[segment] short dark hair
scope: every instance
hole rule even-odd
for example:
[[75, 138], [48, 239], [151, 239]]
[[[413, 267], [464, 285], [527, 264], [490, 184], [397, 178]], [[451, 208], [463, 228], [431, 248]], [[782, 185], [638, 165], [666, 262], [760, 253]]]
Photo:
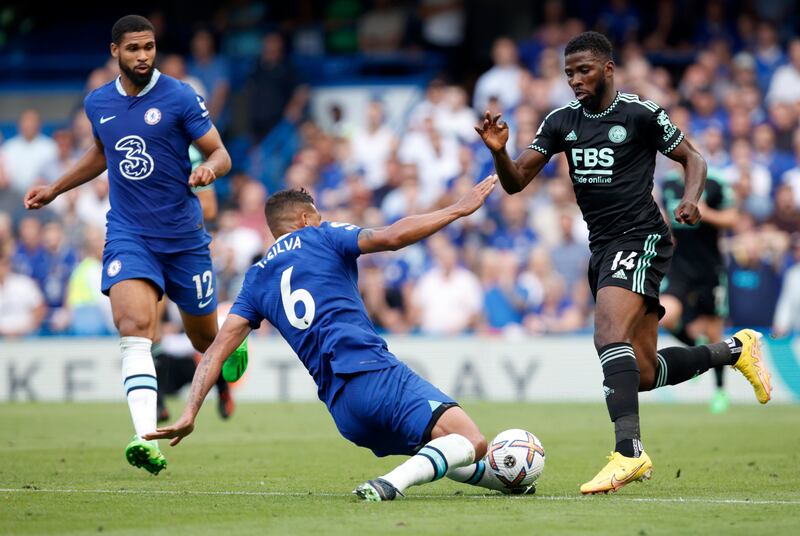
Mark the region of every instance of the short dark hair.
[[565, 56], [578, 52], [589, 51], [604, 60], [612, 60], [613, 48], [609, 40], [603, 34], [593, 31], [588, 31], [580, 34], [575, 37], [568, 42], [565, 48]]
[[287, 189], [278, 192], [269, 197], [265, 205], [265, 214], [270, 230], [274, 232], [280, 224], [280, 220], [284, 215], [286, 209], [298, 204], [314, 204], [314, 199], [304, 187], [297, 189]]
[[118, 45], [121, 43], [126, 33], [149, 31], [155, 33], [152, 23], [145, 17], [138, 15], [126, 15], [116, 21], [111, 30], [112, 38], [112, 42]]

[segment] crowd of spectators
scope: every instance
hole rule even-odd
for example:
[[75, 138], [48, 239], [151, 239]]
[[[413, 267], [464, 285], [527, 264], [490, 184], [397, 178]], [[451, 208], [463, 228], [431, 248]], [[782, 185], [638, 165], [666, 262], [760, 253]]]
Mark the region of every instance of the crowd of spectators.
[[[705, 1], [706, 16], [690, 32], [679, 30], [672, 2], [657, 2], [658, 23], [644, 35], [641, 17], [627, 1], [615, 1], [592, 22], [566, 16], [561, 1], [547, 1], [544, 21], [525, 40], [498, 36], [491, 48], [492, 65], [472, 81], [434, 76], [398, 127], [387, 122], [387, 104], [376, 95], [358, 123], [343, 115], [341, 107], [329, 110], [334, 119], [323, 122], [309, 114], [310, 88], [288, 60], [287, 52], [384, 53], [407, 47], [411, 13], [405, 3], [377, 0], [365, 11], [357, 1], [329, 1], [323, 22], [301, 17], [283, 32], [256, 33], [252, 24], [254, 3], [242, 2], [223, 22], [234, 37], [224, 40], [218, 54], [219, 35], [202, 28], [191, 37], [188, 56], [160, 54], [159, 69], [196, 87], [234, 154], [234, 172], [216, 183], [220, 213], [209, 225], [220, 300], [234, 299], [246, 268], [272, 244], [262, 209], [267, 196], [280, 188], [303, 187], [311, 191], [326, 219], [373, 227], [450, 204], [492, 170], [492, 159], [472, 128], [484, 111], [503, 113], [511, 131], [508, 150], [515, 157], [531, 142], [544, 115], [573, 99], [562, 71], [564, 44], [587, 27], [604, 30], [617, 44], [615, 80], [618, 88], [658, 102], [703, 153], [711, 171], [733, 187], [741, 210], [738, 224], [721, 240], [728, 266], [730, 325], [772, 326], [779, 335], [794, 331], [800, 310], [800, 39], [787, 34], [779, 20], [726, 12], [722, 0]], [[392, 333], [454, 334], [472, 332], [514, 335], [574, 332], [589, 328], [594, 305], [585, 278], [589, 255], [587, 230], [576, 204], [565, 159], [557, 155], [529, 187], [515, 196], [496, 191], [483, 208], [424, 242], [401, 251], [362, 257], [360, 286], [369, 313], [380, 329]], [[105, 212], [108, 208], [108, 181], [104, 175], [62, 196], [47, 209], [34, 213], [23, 211], [20, 198], [32, 184], [54, 181], [92, 142], [91, 125], [79, 109], [68, 126], [45, 136], [36, 110], [25, 110], [19, 115], [18, 134], [0, 143], [0, 335], [112, 333], [108, 300], [99, 293]], [[451, 53], [464, 45], [464, 6], [457, 0], [418, 1], [418, 43], [449, 56], [449, 68], [458, 63]], [[235, 83], [230, 58], [248, 49], [258, 58], [241, 84]], [[111, 61], [90, 73], [87, 92], [116, 78], [116, 64]], [[663, 177], [677, 166], [658, 154], [654, 193], [658, 200]], [[248, 112], [238, 131], [234, 102], [238, 99]], [[686, 59], [678, 66], [663, 59], [667, 52]]]

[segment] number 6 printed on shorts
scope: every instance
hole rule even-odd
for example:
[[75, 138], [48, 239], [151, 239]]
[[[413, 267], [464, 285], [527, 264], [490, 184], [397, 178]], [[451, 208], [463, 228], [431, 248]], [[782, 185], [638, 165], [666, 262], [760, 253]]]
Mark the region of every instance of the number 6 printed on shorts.
[[[309, 291], [305, 289], [301, 289], [291, 290], [291, 276], [293, 269], [293, 265], [283, 271], [281, 278], [281, 298], [286, 316], [292, 326], [298, 329], [304, 330], [309, 328], [314, 319], [315, 313], [315, 303], [313, 298]], [[295, 312], [295, 305], [301, 301], [306, 309], [302, 317], [298, 317]]]

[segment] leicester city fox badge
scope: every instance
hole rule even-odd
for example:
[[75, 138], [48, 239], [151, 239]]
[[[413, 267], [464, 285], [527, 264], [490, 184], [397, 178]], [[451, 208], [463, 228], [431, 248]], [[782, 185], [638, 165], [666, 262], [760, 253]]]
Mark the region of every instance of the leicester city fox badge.
[[609, 140], [615, 143], [621, 143], [626, 139], [627, 135], [627, 131], [623, 126], [619, 125], [615, 125], [609, 130], [608, 135]]

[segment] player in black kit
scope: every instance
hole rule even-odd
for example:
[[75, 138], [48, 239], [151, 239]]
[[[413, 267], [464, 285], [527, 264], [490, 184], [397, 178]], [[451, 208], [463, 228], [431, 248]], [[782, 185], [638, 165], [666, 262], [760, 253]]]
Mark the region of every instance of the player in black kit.
[[692, 225], [700, 221], [698, 203], [705, 184], [706, 162], [659, 105], [615, 90], [611, 43], [600, 33], [586, 31], [569, 42], [565, 50], [565, 73], [577, 99], [547, 115], [530, 145], [514, 162], [507, 153], [508, 126], [489, 114], [476, 129], [491, 152], [499, 179], [506, 192], [513, 195], [527, 186], [554, 154], [565, 151], [576, 197], [590, 232], [589, 282], [596, 301], [594, 339], [603, 372], [606, 403], [615, 428], [616, 444], [609, 462], [594, 478], [581, 486], [581, 493], [608, 493], [631, 482], [650, 478], [653, 464], [640, 443], [638, 392], [678, 384], [717, 365], [733, 365], [749, 379], [761, 404], [770, 400], [769, 376], [762, 361], [758, 333], [744, 329], [725, 342], [688, 348], [676, 347], [657, 350], [658, 321], [664, 311], [659, 302], [659, 287], [671, 260], [672, 246], [669, 231], [652, 196], [655, 155], [658, 150], [684, 167], [685, 191], [673, 214], [677, 222]]
[[[695, 226], [671, 221], [675, 244], [674, 255], [667, 275], [662, 282], [661, 300], [666, 312], [660, 324], [682, 342], [690, 346], [701, 343], [722, 341], [724, 320], [727, 315], [727, 276], [719, 246], [720, 231], [734, 226], [738, 217], [734, 196], [731, 188], [713, 172], [709, 172], [700, 203], [702, 222]], [[677, 170], [667, 175], [662, 186], [663, 205], [668, 212], [674, 211], [684, 194], [684, 185], [682, 176]], [[723, 366], [714, 367], [717, 389], [711, 401], [711, 411], [718, 414], [727, 410], [729, 400], [723, 388]]]

